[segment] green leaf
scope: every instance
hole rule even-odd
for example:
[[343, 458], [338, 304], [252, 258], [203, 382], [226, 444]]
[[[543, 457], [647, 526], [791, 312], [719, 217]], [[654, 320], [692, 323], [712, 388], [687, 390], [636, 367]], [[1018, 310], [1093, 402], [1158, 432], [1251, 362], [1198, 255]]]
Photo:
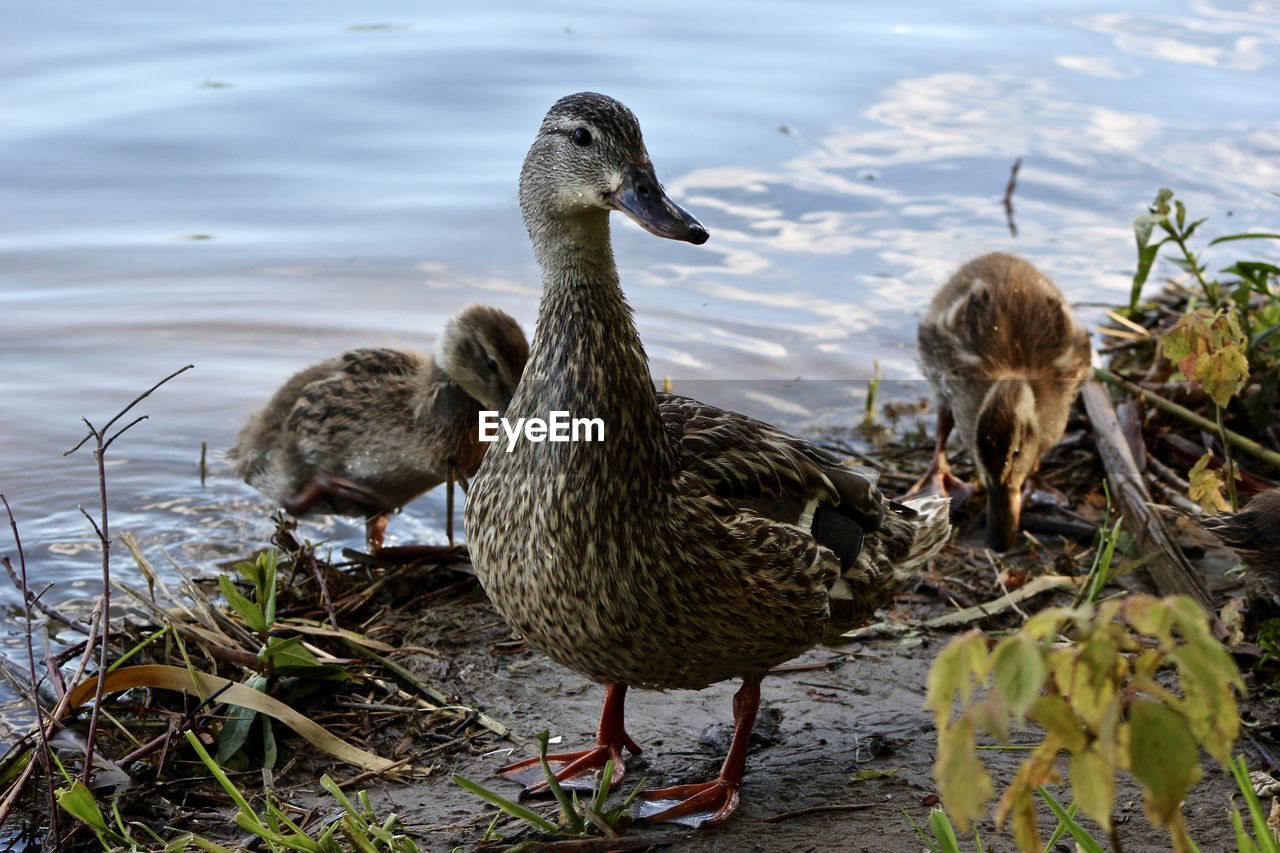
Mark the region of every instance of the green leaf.
[[[220, 765], [229, 762], [243, 747], [247, 741], [257, 712], [251, 709], [232, 705], [228, 713], [228, 717], [219, 734], [217, 756], [216, 760]], [[243, 683], [261, 693], [266, 693], [267, 679], [263, 676], [252, 676]]]
[[1110, 831], [1115, 789], [1115, 772], [1114, 761], [1095, 747], [1073, 755], [1069, 763], [1069, 775], [1075, 800], [1085, 812], [1105, 830]]
[[302, 677], [327, 680], [345, 680], [349, 675], [339, 666], [321, 663], [318, 658], [303, 646], [301, 637], [284, 638], [268, 637], [267, 644], [260, 653], [259, 657], [272, 659], [277, 675]]
[[1209, 245], [1211, 246], [1233, 241], [1259, 239], [1273, 239], [1280, 240], [1280, 234], [1264, 232], [1251, 232], [1222, 236], [1210, 241]]
[[1038, 644], [1030, 638], [1020, 633], [1000, 642], [991, 658], [995, 687], [1015, 715], [1021, 719], [1040, 695], [1047, 672], [1042, 652]]
[[1198, 762], [1197, 745], [1181, 716], [1161, 703], [1139, 698], [1131, 706], [1129, 712], [1129, 765], [1133, 775], [1143, 786], [1145, 807], [1150, 820], [1157, 825], [1166, 826], [1174, 822], [1190, 789], [1203, 774]]
[[218, 581], [222, 594], [232, 608], [252, 631], [262, 632], [267, 630], [267, 625], [261, 610], [240, 592], [226, 575], [218, 575]]
[[81, 782], [77, 780], [71, 783], [71, 787], [58, 789], [55, 796], [59, 806], [78, 820], [94, 829], [96, 832], [105, 834], [109, 831], [104, 815], [89, 789]]
[[944, 853], [960, 853], [959, 843], [951, 823], [944, 810], [935, 807], [931, 810], [928, 823], [931, 833]]

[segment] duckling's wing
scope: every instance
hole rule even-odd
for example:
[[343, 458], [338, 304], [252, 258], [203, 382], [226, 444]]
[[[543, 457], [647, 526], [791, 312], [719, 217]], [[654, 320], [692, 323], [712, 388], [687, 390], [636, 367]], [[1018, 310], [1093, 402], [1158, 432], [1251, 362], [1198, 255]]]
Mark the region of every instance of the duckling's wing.
[[302, 387], [287, 419], [287, 428], [294, 434], [298, 453], [312, 465], [329, 473], [343, 473], [354, 444], [370, 439], [370, 424], [377, 424], [377, 433], [407, 428], [412, 422], [411, 399], [414, 388], [413, 376], [422, 359], [414, 353], [385, 348], [368, 348], [349, 351], [330, 361], [331, 370]]
[[768, 519], [794, 524], [813, 521], [814, 512], [825, 505], [867, 532], [878, 530], [885, 515], [884, 497], [875, 486], [879, 475], [870, 468], [846, 466], [828, 452], [755, 419], [682, 396], [658, 393], [658, 404], [663, 423], [678, 455], [678, 476], [687, 484], [740, 505], [746, 505]]

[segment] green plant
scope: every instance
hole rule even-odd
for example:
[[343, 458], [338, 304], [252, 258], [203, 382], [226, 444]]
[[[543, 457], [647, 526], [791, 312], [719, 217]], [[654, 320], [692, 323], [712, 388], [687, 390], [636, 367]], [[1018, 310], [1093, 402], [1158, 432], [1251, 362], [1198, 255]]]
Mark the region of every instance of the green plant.
[[[219, 589], [231, 608], [258, 637], [261, 644], [257, 656], [263, 673], [246, 679], [245, 684], [263, 693], [278, 692], [293, 700], [314, 689], [317, 681], [343, 680], [347, 675], [341, 667], [322, 664], [317, 657], [304, 647], [300, 637], [283, 638], [270, 634], [276, 625], [276, 604], [279, 584], [278, 555], [273, 548], [258, 555], [254, 561], [240, 561], [234, 568], [248, 585], [250, 596], [241, 593], [232, 579], [224, 573], [218, 576]], [[261, 767], [274, 768], [277, 752], [272, 725], [268, 718], [249, 708], [233, 706], [222, 729], [219, 740], [218, 760], [223, 763], [235, 761], [248, 744], [252, 732], [256, 727], [260, 733]]]
[[[1029, 718], [1044, 728], [1044, 738], [1023, 763], [1000, 798], [995, 815], [998, 826], [1011, 819], [1016, 842], [1022, 850], [1042, 849], [1034, 805], [1036, 795], [1050, 802], [1043, 787], [1059, 780], [1059, 757], [1065, 752], [1072, 793], [1081, 810], [1111, 834], [1117, 771], [1126, 769], [1143, 790], [1147, 815], [1154, 824], [1168, 828], [1175, 851], [1192, 850], [1180, 804], [1201, 775], [1198, 751], [1201, 747], [1225, 766], [1240, 726], [1235, 696], [1245, 688], [1233, 660], [1211, 633], [1207, 616], [1191, 598], [1132, 595], [1094, 605], [1048, 609], [1032, 617], [1018, 632], [995, 643], [978, 630], [954, 639], [938, 656], [930, 670], [926, 706], [933, 710], [939, 734], [934, 773], [944, 802], [963, 833], [971, 821], [981, 817], [994, 794], [992, 778], [980, 759], [976, 740], [980, 730], [1006, 743], [1012, 727]], [[1174, 686], [1156, 677], [1167, 666]], [[961, 710], [953, 715], [957, 694]], [[1064, 633], [1072, 642], [1057, 642]]]
[[1243, 756], [1236, 756], [1229, 765], [1239, 790], [1247, 805], [1253, 836], [1246, 829], [1238, 809], [1232, 809], [1231, 818], [1236, 837], [1238, 853], [1280, 853], [1280, 845], [1264, 814], [1258, 797], [1254, 790], [1247, 766]]
[[[639, 785], [618, 805], [611, 809], [606, 809], [615, 765], [613, 759], [609, 759], [597, 775], [592, 795], [586, 804], [579, 799], [576, 792], [567, 793], [556, 778], [546, 758], [549, 738], [548, 732], [544, 731], [538, 734], [540, 761], [548, 787], [560, 808], [558, 822], [554, 822], [523, 805], [512, 801], [457, 773], [451, 778], [455, 784], [498, 808], [503, 813], [522, 821], [538, 832], [583, 837], [616, 835], [629, 821], [629, 808], [644, 786]], [[485, 834], [486, 839], [495, 838], [492, 823]]]

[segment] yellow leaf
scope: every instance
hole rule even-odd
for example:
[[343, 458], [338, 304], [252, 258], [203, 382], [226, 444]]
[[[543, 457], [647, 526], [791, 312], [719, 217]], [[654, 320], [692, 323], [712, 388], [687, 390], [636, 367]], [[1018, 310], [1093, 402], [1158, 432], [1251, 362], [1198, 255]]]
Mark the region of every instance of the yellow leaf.
[[[220, 691], [218, 701], [257, 711], [283, 723], [313, 745], [338, 759], [370, 771], [382, 772], [403, 766], [402, 762], [391, 761], [353, 746], [283, 703], [252, 688], [211, 674], [166, 665], [141, 665], [117, 669], [107, 674], [103, 692], [116, 692], [143, 686], [186, 692], [194, 692], [206, 697]], [[96, 694], [97, 676], [82, 682], [71, 690], [69, 700], [71, 709], [77, 709]]]
[[1245, 384], [1249, 377], [1249, 367], [1247, 358], [1240, 346], [1234, 343], [1230, 343], [1217, 350], [1198, 358], [1191, 377], [1203, 383], [1205, 391], [1219, 407], [1226, 407], [1232, 398]]
[[1138, 699], [1129, 709], [1129, 765], [1134, 776], [1143, 786], [1146, 812], [1152, 822], [1163, 827], [1171, 824], [1180, 813], [1181, 805], [1191, 787], [1198, 781], [1203, 773], [1199, 765], [1196, 743], [1181, 716], [1166, 706], [1150, 700]]
[[1195, 464], [1188, 474], [1189, 490], [1189, 498], [1201, 506], [1207, 513], [1214, 514], [1229, 510], [1230, 506], [1222, 494], [1225, 483], [1225, 478], [1221, 470], [1210, 469], [1208, 466], [1213, 457], [1213, 453], [1206, 453]]
[[1115, 766], [1101, 750], [1092, 748], [1083, 752], [1076, 753], [1070, 760], [1069, 773], [1073, 794], [1079, 806], [1105, 830], [1110, 831], [1115, 789]]
[[937, 754], [934, 765], [934, 776], [941, 797], [961, 833], [967, 832], [970, 822], [980, 819], [993, 792], [991, 777], [979, 759], [972, 721], [966, 716], [961, 716], [947, 729], [939, 733]]
[[1041, 694], [1046, 674], [1046, 666], [1040, 645], [1020, 632], [999, 642], [992, 657], [992, 666], [995, 688], [1013, 712], [1020, 719]]
[[1072, 752], [1083, 750], [1087, 742], [1083, 724], [1062, 697], [1049, 695], [1038, 698], [1030, 709], [1030, 717], [1061, 742], [1066, 749]]
[[940, 733], [945, 731], [951, 714], [955, 693], [959, 690], [961, 703], [966, 705], [973, 692], [975, 680], [985, 680], [988, 669], [989, 659], [986, 635], [975, 629], [951, 640], [934, 661], [928, 674], [925, 707], [934, 710], [936, 725]]

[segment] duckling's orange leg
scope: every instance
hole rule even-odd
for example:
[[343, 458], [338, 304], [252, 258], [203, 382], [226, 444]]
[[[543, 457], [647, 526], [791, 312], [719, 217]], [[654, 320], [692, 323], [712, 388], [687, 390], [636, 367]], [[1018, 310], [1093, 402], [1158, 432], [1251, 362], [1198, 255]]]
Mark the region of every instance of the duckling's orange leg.
[[976, 492], [976, 488], [957, 478], [952, 472], [946, 453], [946, 443], [954, 425], [954, 419], [950, 410], [945, 404], [938, 404], [937, 436], [934, 454], [928, 469], [903, 497], [903, 499], [926, 495], [936, 495], [951, 497], [951, 512], [955, 512], [961, 504]]
[[759, 704], [760, 692], [760, 680], [746, 680], [733, 699], [735, 726], [734, 737], [718, 778], [706, 783], [674, 786], [667, 788], [646, 791], [640, 795], [643, 801], [639, 808], [639, 819], [651, 822], [676, 822], [696, 828], [718, 824], [729, 818], [737, 808], [752, 731]]
[[[547, 761], [552, 767], [557, 781], [570, 788], [590, 789], [593, 771], [604, 766], [611, 757], [614, 762], [611, 787], [620, 783], [625, 773], [625, 763], [622, 753], [624, 748], [633, 755], [641, 755], [641, 749], [626, 733], [624, 723], [625, 684], [608, 684], [606, 688], [606, 695], [597, 733], [597, 746], [583, 751], [547, 755]], [[499, 775], [525, 785], [522, 798], [545, 792], [548, 787], [540, 759], [536, 757], [509, 764], [498, 771]]]
[[375, 552], [383, 550], [383, 543], [388, 520], [387, 513], [380, 513], [369, 517], [366, 521], [366, 538], [369, 548]]

